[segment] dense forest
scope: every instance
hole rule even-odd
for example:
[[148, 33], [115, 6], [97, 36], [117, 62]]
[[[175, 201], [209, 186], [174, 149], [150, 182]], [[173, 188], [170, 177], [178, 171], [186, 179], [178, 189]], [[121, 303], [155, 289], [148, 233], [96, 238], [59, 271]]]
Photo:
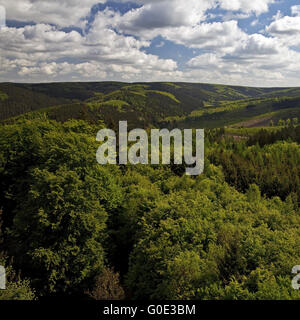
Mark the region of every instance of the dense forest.
[[[0, 264], [6, 266], [8, 279], [7, 290], [0, 292], [0, 299], [42, 299], [48, 297], [79, 297], [83, 299], [172, 299], [178, 300], [231, 299], [300, 299], [300, 292], [291, 287], [292, 267], [300, 264], [300, 129], [297, 116], [300, 109], [300, 89], [265, 89], [189, 84], [158, 84], [87, 83], [89, 84], [0, 85], [0, 111], [2, 122], [0, 126]], [[205, 172], [197, 177], [186, 176], [181, 165], [112, 165], [100, 166], [96, 160], [96, 134], [102, 127], [115, 128], [120, 119], [128, 120], [131, 126], [140, 125], [144, 128], [167, 126], [171, 128], [190, 121], [194, 116], [191, 127], [197, 128], [208, 118], [205, 133]], [[264, 128], [247, 126], [243, 122], [268, 115], [268, 124]], [[17, 90], [24, 94], [22, 99]]]
[[256, 88], [203, 84], [179, 83], [137, 83], [133, 84], [116, 82], [101, 82], [99, 83], [64, 83], [42, 84], [16, 84], [6, 83], [0, 84], [0, 121], [10, 122], [12, 118], [18, 119], [23, 118], [30, 119], [39, 118], [46, 114], [47, 118], [62, 122], [72, 119], [85, 120], [92, 124], [102, 120], [111, 128], [117, 128], [119, 120], [126, 120], [132, 128], [153, 126], [161, 128], [208, 128], [213, 129], [245, 122], [253, 119], [264, 123], [272, 120], [276, 122], [281, 119], [285, 120], [289, 118], [300, 118], [300, 88]]

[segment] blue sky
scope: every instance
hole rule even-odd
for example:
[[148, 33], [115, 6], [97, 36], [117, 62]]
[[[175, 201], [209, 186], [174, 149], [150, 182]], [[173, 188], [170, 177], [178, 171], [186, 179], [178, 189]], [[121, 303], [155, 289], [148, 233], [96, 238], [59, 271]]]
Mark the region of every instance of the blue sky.
[[[282, 1], [272, 0], [163, 0], [101, 1], [87, 0], [83, 2], [78, 0], [14, 0], [0, 0], [0, 81], [31, 82], [75, 81], [96, 81], [113, 80], [133, 82], [138, 81], [177, 81], [200, 82], [263, 86], [300, 86], [300, 2], [293, 0]], [[6, 12], [6, 24], [1, 23], [1, 12]]]

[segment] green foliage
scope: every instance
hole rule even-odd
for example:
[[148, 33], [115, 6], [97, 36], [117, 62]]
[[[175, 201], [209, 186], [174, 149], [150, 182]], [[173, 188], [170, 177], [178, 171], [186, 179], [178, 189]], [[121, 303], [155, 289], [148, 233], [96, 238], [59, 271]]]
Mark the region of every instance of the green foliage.
[[243, 126], [247, 127], [268, 126], [270, 119], [276, 122], [281, 118], [279, 126], [284, 126], [285, 122], [282, 118], [287, 119], [291, 117], [297, 117], [300, 113], [300, 101], [299, 97], [293, 98], [285, 97], [277, 98], [273, 98], [247, 99], [232, 101], [219, 101], [212, 104], [208, 107], [199, 109], [194, 111], [187, 116], [182, 117], [178, 119], [176, 125], [182, 128], [193, 128], [197, 127], [206, 128], [213, 128], [231, 125], [236, 127]]
[[154, 90], [150, 90], [147, 92], [154, 93], [155, 93], [166, 96], [178, 103], [180, 103], [180, 101], [171, 93], [160, 91]]
[[284, 199], [292, 192], [297, 194], [300, 200], [300, 173], [299, 169], [300, 157], [300, 151], [299, 144], [295, 143], [282, 142], [278, 142], [272, 145], [267, 145], [262, 147], [255, 145], [249, 147], [244, 143], [235, 144], [231, 142], [226, 147], [219, 145], [207, 151], [210, 161], [217, 165], [221, 165], [227, 182], [231, 185], [236, 187], [240, 191], [244, 192], [249, 188], [251, 184], [255, 184], [259, 185], [263, 195], [270, 197], [278, 196]]
[[63, 98], [59, 98], [50, 96], [46, 93], [36, 92], [29, 90], [22, 85], [6, 84], [0, 84], [0, 120], [4, 120], [29, 112], [43, 108], [61, 104], [66, 103], [67, 100]]
[[[300, 142], [300, 126], [291, 126], [291, 123], [289, 126], [285, 127], [276, 127], [271, 129], [269, 128], [259, 128], [258, 130], [254, 131], [252, 130], [252, 135], [251, 133], [247, 143], [249, 146], [259, 144], [261, 147], [268, 144], [272, 144], [278, 141], [288, 141], [288, 140], [296, 142], [299, 144]], [[251, 131], [251, 130], [248, 129], [244, 132], [240, 132], [240, 134], [244, 134], [248, 135]]]
[[121, 100], [108, 100], [110, 101], [106, 101], [101, 104], [103, 105], [107, 105], [112, 106], [118, 108], [119, 111], [122, 111], [122, 107], [125, 107], [130, 105], [126, 102]]
[[104, 266], [104, 250], [105, 232], [107, 216], [118, 204], [121, 200], [122, 196], [117, 186], [117, 169], [98, 166], [95, 160], [96, 145], [93, 138], [89, 134], [92, 128], [82, 122], [68, 122], [62, 125], [52, 122], [28, 121], [17, 125], [5, 126], [0, 127], [1, 132], [0, 145], [1, 202], [3, 206], [5, 226], [9, 228], [7, 235], [11, 241], [7, 247], [8, 253], [16, 257], [15, 261], [16, 265], [28, 270], [28, 274], [33, 280], [36, 287], [43, 293], [47, 294], [55, 292], [73, 292], [80, 288]]
[[289, 204], [278, 199], [269, 200], [260, 198], [258, 186], [253, 186], [247, 195], [241, 195], [225, 184], [204, 178], [196, 180], [192, 188], [173, 192], [158, 201], [156, 207], [143, 219], [141, 235], [131, 255], [127, 284], [137, 299], [200, 299], [300, 299], [299, 293], [291, 288], [290, 271], [300, 258], [299, 235], [299, 212], [290, 209], [288, 216], [286, 209]]
[[64, 83], [42, 84], [0, 84], [0, 120], [14, 121], [13, 117], [18, 117], [30, 119], [39, 118], [43, 113], [50, 119], [64, 122], [70, 119], [81, 119], [95, 123], [99, 120], [103, 120], [106, 124], [115, 129], [119, 120], [128, 120], [130, 127], [146, 127], [160, 125], [160, 126], [188, 128], [192, 127], [211, 128], [226, 126], [245, 122], [247, 126], [258, 126], [257, 122], [267, 126], [271, 118], [276, 124], [279, 119], [298, 118], [300, 114], [299, 88], [273, 89], [256, 88], [203, 84], [181, 83], [137, 83], [133, 84], [114, 82], [102, 82], [97, 83]]
[[6, 290], [1, 290], [0, 295], [0, 300], [34, 300], [35, 298], [34, 292], [32, 290], [30, 286], [30, 282], [27, 280], [18, 280], [16, 281], [8, 282]]
[[[151, 117], [151, 101], [162, 101], [160, 107], [166, 102], [169, 109], [160, 111], [151, 119], [155, 121], [169, 112], [179, 116], [178, 104], [168, 96], [149, 91], [164, 91], [167, 86], [179, 101], [190, 87], [184, 83], [177, 87], [166, 84], [132, 85], [125, 86], [118, 83], [107, 83], [102, 94], [97, 94], [86, 103], [94, 104], [94, 110], [84, 104], [77, 103], [78, 119], [82, 116], [78, 110], [84, 111], [85, 117], [94, 116], [93, 121], [75, 120], [66, 121], [73, 105], [58, 108], [52, 108], [14, 120], [10, 124], [0, 125], [0, 207], [4, 224], [0, 229], [0, 245], [13, 260], [11, 264], [6, 264], [9, 270], [20, 270], [22, 277], [9, 282], [9, 290], [1, 292], [0, 299], [33, 299], [41, 296], [82, 295], [86, 293], [96, 299], [120, 299], [124, 297], [136, 299], [249, 299], [300, 299], [300, 293], [291, 287], [291, 269], [300, 262], [300, 171], [299, 126], [275, 127], [264, 129], [215, 129], [206, 132], [205, 173], [198, 177], [183, 176], [182, 166], [129, 166], [101, 166], [97, 164], [95, 156], [98, 145], [95, 140], [96, 132], [105, 126], [96, 115], [111, 113], [111, 101], [126, 101], [125, 114], [132, 114], [132, 124], [139, 122], [137, 116]], [[223, 86], [200, 88], [215, 94], [227, 94]], [[63, 123], [47, 119], [51, 113], [62, 118]], [[116, 107], [111, 122], [115, 123], [120, 115]], [[67, 86], [59, 95], [68, 96], [71, 87]], [[244, 88], [239, 88], [239, 97], [250, 93]], [[257, 107], [247, 101], [250, 112]], [[143, 111], [149, 103], [149, 114]], [[49, 90], [48, 85], [37, 90]], [[235, 95], [233, 87], [228, 94]], [[96, 84], [91, 84], [89, 90], [93, 89]]]
[[[0, 290], [0, 300], [36, 300], [35, 291], [31, 287], [31, 282], [27, 279], [21, 279], [20, 274], [17, 274], [14, 270], [11, 263], [9, 263], [8, 258], [3, 254], [5, 253], [0, 252], [0, 265], [5, 267], [6, 277], [6, 290]], [[0, 237], [2, 235], [0, 230]]]

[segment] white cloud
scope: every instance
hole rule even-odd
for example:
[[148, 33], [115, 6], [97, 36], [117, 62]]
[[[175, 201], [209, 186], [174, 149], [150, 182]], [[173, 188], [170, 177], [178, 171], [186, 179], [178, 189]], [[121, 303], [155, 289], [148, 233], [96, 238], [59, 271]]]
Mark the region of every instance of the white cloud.
[[236, 45], [236, 43], [242, 40], [246, 35], [238, 26], [237, 21], [229, 21], [225, 22], [203, 23], [193, 27], [185, 27], [175, 28], [167, 30], [163, 30], [161, 33], [165, 38], [178, 44], [182, 44], [188, 47], [192, 48], [196, 48], [210, 50], [218, 50], [227, 52], [232, 50]]
[[226, 10], [238, 11], [247, 12], [245, 13], [253, 12], [257, 14], [260, 14], [268, 11], [269, 5], [275, 2], [275, 0], [219, 0], [219, 3], [222, 8]]
[[[185, 26], [193, 26], [200, 22], [205, 20], [207, 10], [219, 6], [225, 10], [238, 11], [242, 12], [239, 17], [244, 18], [251, 13], [259, 14], [268, 10], [268, 5], [276, 0], [200, 0], [135, 0], [131, 1], [143, 6], [139, 9], [128, 12], [127, 18], [129, 18], [131, 26], [137, 28], [148, 29]], [[37, 23], [53, 24], [64, 27], [69, 26], [82, 26], [84, 18], [89, 14], [93, 4], [108, 2], [104, 0], [21, 0], [0, 0], [0, 4], [6, 8], [8, 19], [27, 22], [33, 21]], [[225, 20], [230, 20], [233, 16], [230, 12]], [[128, 2], [128, 0], [121, 0], [118, 2]], [[125, 23], [128, 19], [124, 19]]]
[[295, 5], [291, 7], [291, 11], [292, 15], [300, 16], [300, 5]]
[[132, 1], [143, 6], [141, 8], [127, 12], [125, 20], [130, 20], [131, 25], [140, 28], [151, 29], [167, 27], [176, 27], [181, 26], [194, 25], [204, 20], [206, 16], [205, 14], [206, 10], [216, 7], [217, 0], [188, 0], [190, 1], [182, 0], [136, 0]]
[[[11, 28], [5, 27], [0, 30], [0, 81], [76, 81], [80, 80], [167, 81], [187, 81], [241, 84], [258, 86], [275, 85], [300, 85], [298, 74], [300, 70], [300, 53], [293, 50], [293, 46], [300, 46], [300, 25], [299, 6], [291, 7], [293, 17], [283, 17], [280, 10], [271, 23], [264, 31], [264, 35], [258, 34], [249, 35], [239, 27], [237, 20], [267, 12], [269, 6], [275, 0], [134, 0], [143, 7], [133, 9], [123, 15], [108, 9], [97, 14], [88, 32], [82, 34], [76, 31], [64, 32], [60, 28], [72, 25], [80, 26], [94, 4], [105, 1], [88, 0], [84, 1], [74, 0], [0, 0], [0, 5], [6, 6], [8, 19], [23, 21], [35, 21], [36, 25], [19, 28]], [[202, 53], [188, 62], [186, 69], [178, 70], [176, 61], [162, 58], [143, 52], [157, 35], [164, 39], [158, 46], [166, 44], [165, 40], [194, 49], [200, 49]], [[218, 6], [228, 11], [222, 17], [221, 22], [207, 22], [214, 17], [207, 10]]]
[[204, 22], [194, 23], [190, 20], [186, 19], [186, 24], [184, 19], [165, 20], [162, 24], [156, 21], [151, 24], [140, 25], [136, 22], [142, 20], [140, 17], [143, 7], [129, 12], [122, 16], [118, 13], [107, 10], [101, 13], [102, 23], [109, 25], [112, 27], [125, 34], [132, 34], [140, 38], [148, 41], [151, 40], [157, 36], [161, 36], [165, 39], [173, 42], [177, 44], [181, 44], [190, 48], [196, 48], [209, 50], [218, 49], [228, 51], [232, 50], [236, 43], [245, 37], [246, 35], [239, 27], [237, 21], [233, 20], [229, 21], [208, 23]]
[[55, 27], [43, 24], [21, 28], [11, 28], [5, 27], [0, 30], [0, 55], [2, 59], [1, 68], [7, 72], [0, 74], [0, 80], [4, 81], [13, 74], [20, 81], [32, 80], [39, 81], [58, 79], [71, 79], [72, 77], [103, 80], [105, 76], [112, 79], [134, 79], [139, 77], [153, 75], [168, 76], [178, 68], [176, 62], [170, 59], [160, 59], [156, 56], [144, 53], [141, 48], [151, 43], [138, 40], [133, 37], [120, 35], [103, 24], [102, 13], [98, 14], [88, 34], [84, 36], [75, 31], [67, 33], [59, 30]]
[[206, 53], [198, 56], [190, 60], [188, 64], [190, 71], [186, 72], [185, 76], [194, 79], [198, 76], [197, 81], [212, 82], [221, 82], [215, 80], [220, 78], [222, 83], [230, 83], [238, 85], [240, 84], [254, 86], [295, 86], [299, 85], [298, 71], [300, 70], [300, 53], [287, 48], [283, 45], [279, 39], [273, 38], [268, 38], [262, 35], [256, 34], [250, 36], [239, 44], [233, 52], [229, 54], [213, 53]]
[[86, 17], [89, 13], [92, 6], [103, 1], [99, 0], [45, 0], [0, 0], [0, 4], [6, 8], [7, 15], [7, 19], [27, 22], [46, 23], [58, 25], [64, 27], [74, 25], [74, 26], [81, 25], [81, 19]]
[[282, 35], [294, 35], [300, 34], [300, 16], [298, 17], [294, 17], [286, 16], [281, 18], [280, 18], [271, 23], [266, 29], [267, 32], [273, 35], [279, 36]]
[[287, 16], [283, 17], [279, 17], [268, 26], [266, 28], [266, 32], [280, 40], [281, 42], [282, 43], [289, 47], [293, 46], [295, 47], [300, 46], [300, 16], [293, 17]]
[[[199, 14], [199, 9], [202, 13], [205, 8], [210, 9], [217, 5], [223, 9], [233, 11], [240, 11], [244, 13], [251, 13], [260, 14], [268, 11], [269, 5], [276, 2], [276, 0], [221, 0], [206, 0], [202, 1], [196, 0], [143, 0], [134, 0], [130, 1], [140, 4], [144, 4], [154, 6], [161, 6], [161, 9], [167, 3], [169, 10], [176, 7], [184, 11], [188, 11], [187, 8], [194, 9], [195, 12], [190, 12], [190, 15]], [[120, 2], [126, 2], [129, 0], [124, 0]]]
[[136, 35], [145, 39], [153, 39], [154, 37], [174, 28], [195, 26], [206, 20], [206, 10], [216, 6], [216, 0], [205, 0], [201, 1], [197, 0], [191, 0], [187, 1], [183, 0], [173, 0], [151, 1], [143, 0], [144, 6], [130, 11], [122, 16], [118, 13], [110, 14], [108, 18], [110, 24], [122, 32]]
[[230, 53], [237, 59], [241, 59], [243, 60], [249, 56], [251, 60], [254, 57], [259, 57], [263, 56], [268, 57], [279, 53], [279, 49], [282, 48], [276, 39], [266, 37], [260, 34], [252, 34], [254, 35], [247, 36], [247, 38], [238, 45], [234, 52]]
[[[239, 73], [242, 66], [244, 69], [247, 65], [260, 64], [260, 68], [264, 66], [270, 62], [273, 63], [272, 56], [277, 58], [280, 53], [278, 45], [278, 42], [274, 39], [267, 38], [262, 35], [254, 34], [241, 41], [231, 53], [223, 54], [221, 52], [215, 53], [208, 53], [200, 55], [190, 60], [188, 63], [189, 66], [195, 68], [205, 69], [209, 68], [214, 65], [219, 69], [227, 70], [228, 66], [230, 71], [235, 73], [238, 69]], [[282, 45], [280, 49], [283, 49]]]

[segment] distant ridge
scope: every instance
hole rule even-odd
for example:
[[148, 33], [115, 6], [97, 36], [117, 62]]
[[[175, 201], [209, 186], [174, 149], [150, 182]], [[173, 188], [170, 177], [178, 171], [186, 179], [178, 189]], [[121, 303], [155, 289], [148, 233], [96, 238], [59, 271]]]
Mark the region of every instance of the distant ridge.
[[44, 113], [48, 118], [63, 121], [70, 119], [81, 119], [93, 122], [102, 120], [113, 127], [120, 120], [127, 120], [131, 126], [139, 126], [148, 127], [154, 125], [196, 127], [218, 127], [232, 124], [267, 115], [269, 119], [281, 117], [285, 118], [300, 115], [300, 88], [257, 88], [253, 87], [217, 85], [201, 83], [165, 82], [137, 83], [109, 82], [67, 82], [61, 83], [24, 84], [16, 83], [0, 83], [0, 121], [22, 117], [29, 118], [38, 117]]

